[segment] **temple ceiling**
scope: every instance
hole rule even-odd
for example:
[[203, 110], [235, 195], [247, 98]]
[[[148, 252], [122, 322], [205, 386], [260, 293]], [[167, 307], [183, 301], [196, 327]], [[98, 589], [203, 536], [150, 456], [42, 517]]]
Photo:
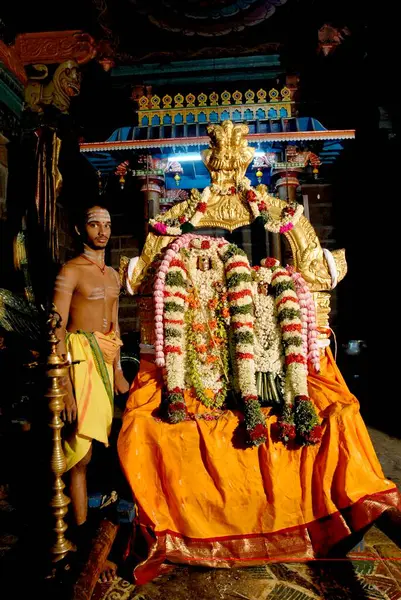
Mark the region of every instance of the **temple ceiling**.
[[248, 27], [260, 24], [273, 15], [277, 7], [285, 4], [287, 0], [204, 0], [200, 2], [193, 0], [128, 0], [138, 12], [146, 16], [150, 22], [161, 29], [190, 36], [196, 35], [208, 37], [222, 36], [241, 31]]

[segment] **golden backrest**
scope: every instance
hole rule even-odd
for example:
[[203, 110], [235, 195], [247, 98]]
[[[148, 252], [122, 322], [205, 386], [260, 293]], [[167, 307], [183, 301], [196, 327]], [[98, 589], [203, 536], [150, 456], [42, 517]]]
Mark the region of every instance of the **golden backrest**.
[[[211, 179], [211, 191], [208, 198], [206, 210], [196, 228], [221, 228], [230, 231], [251, 224], [254, 218], [240, 193], [223, 193], [230, 188], [239, 189], [245, 176], [246, 169], [254, 156], [254, 149], [249, 147], [246, 138], [248, 128], [244, 125], [235, 125], [230, 121], [225, 121], [220, 125], [209, 125], [208, 130], [210, 138], [210, 148], [202, 152], [203, 159], [210, 173]], [[331, 252], [323, 249], [313, 227], [306, 217], [301, 216], [292, 229], [284, 233], [289, 242], [295, 269], [301, 273], [314, 295], [317, 312], [317, 324], [323, 330], [329, 328], [330, 292], [345, 275], [347, 268], [344, 249]], [[175, 238], [150, 232], [147, 237], [143, 250], [130, 279], [131, 288], [136, 294], [139, 290], [142, 295], [147, 295], [141, 287], [149, 266], [164, 247]], [[268, 194], [266, 186], [261, 185], [256, 188], [260, 199], [265, 201], [269, 208], [269, 213], [273, 219], [279, 220], [282, 209], [288, 204], [284, 201]], [[200, 200], [199, 190], [192, 190], [190, 199], [174, 206], [163, 215], [163, 220], [167, 219], [176, 220], [185, 213]]]

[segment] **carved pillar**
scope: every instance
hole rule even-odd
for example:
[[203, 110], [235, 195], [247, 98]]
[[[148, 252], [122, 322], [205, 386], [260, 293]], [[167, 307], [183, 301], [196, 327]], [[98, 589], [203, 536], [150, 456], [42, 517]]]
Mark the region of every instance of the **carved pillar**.
[[145, 236], [148, 232], [148, 221], [156, 216], [160, 211], [160, 199], [162, 195], [162, 188], [164, 185], [164, 180], [162, 176], [149, 174], [148, 176], [139, 176], [138, 178], [141, 184], [140, 191], [143, 197], [145, 228]]
[[300, 184], [298, 178], [298, 174], [302, 172], [302, 168], [286, 168], [284, 169], [278, 169], [273, 171], [272, 174], [274, 176], [278, 176], [276, 183], [277, 192], [280, 199], [291, 202], [296, 201], [296, 189]]

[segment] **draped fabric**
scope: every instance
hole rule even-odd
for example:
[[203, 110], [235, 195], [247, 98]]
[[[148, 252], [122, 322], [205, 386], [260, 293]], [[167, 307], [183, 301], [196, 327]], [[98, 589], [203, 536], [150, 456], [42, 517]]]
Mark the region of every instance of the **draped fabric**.
[[64, 441], [64, 448], [67, 464], [67, 470], [71, 468], [86, 456], [94, 439], [107, 445], [113, 417], [113, 362], [122, 343], [113, 331], [106, 335], [98, 332], [92, 333], [78, 331], [80, 332], [67, 334], [66, 347], [73, 361], [81, 361], [71, 367], [71, 378], [77, 406], [77, 427], [75, 432]]
[[358, 400], [349, 392], [329, 350], [321, 360], [321, 373], [308, 376], [309, 394], [323, 422], [324, 431], [321, 443], [315, 446], [287, 448], [275, 440], [271, 426], [277, 419], [270, 408], [263, 409], [267, 419], [269, 434], [267, 442], [258, 448], [243, 447], [241, 431], [241, 414], [230, 410], [221, 412], [208, 410], [190, 393], [185, 393], [189, 420], [173, 425], [166, 423], [158, 417], [162, 391], [162, 373], [150, 360], [142, 359], [139, 372], [131, 390], [118, 442], [120, 460], [138, 506], [138, 523], [148, 543], [148, 558], [136, 567], [134, 574], [138, 583], [143, 583], [161, 573], [164, 561], [219, 567], [259, 564], [271, 560], [304, 560], [323, 556], [339, 541], [370, 524], [389, 507], [401, 508], [401, 497], [394, 484], [385, 478], [360, 413]]

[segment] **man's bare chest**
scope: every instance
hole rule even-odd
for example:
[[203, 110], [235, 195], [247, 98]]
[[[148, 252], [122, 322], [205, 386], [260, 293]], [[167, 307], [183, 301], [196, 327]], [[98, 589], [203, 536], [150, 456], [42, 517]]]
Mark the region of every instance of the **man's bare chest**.
[[107, 268], [104, 274], [99, 270], [99, 275], [91, 270], [82, 269], [81, 277], [79, 279], [76, 286], [74, 295], [78, 296], [83, 300], [94, 303], [101, 302], [112, 303], [113, 305], [119, 294], [119, 284], [117, 280], [116, 274], [111, 268]]

